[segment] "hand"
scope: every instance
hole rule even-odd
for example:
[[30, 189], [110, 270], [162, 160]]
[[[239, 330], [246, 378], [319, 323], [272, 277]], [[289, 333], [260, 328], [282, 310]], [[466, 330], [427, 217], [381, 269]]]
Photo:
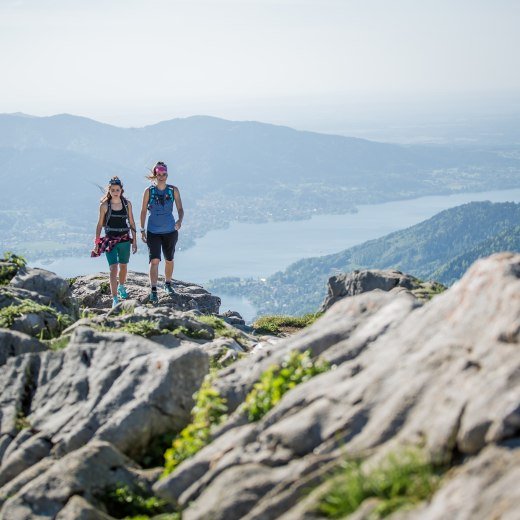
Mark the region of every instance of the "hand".
[[148, 242], [147, 241], [147, 238], [146, 233], [144, 230], [142, 233], [141, 231], [141, 238], [144, 243]]
[[132, 244], [132, 252], [134, 255], [137, 251], [137, 243], [134, 241]]
[[182, 224], [180, 221], [177, 221], [175, 225], [175, 230], [179, 230], [181, 228]]

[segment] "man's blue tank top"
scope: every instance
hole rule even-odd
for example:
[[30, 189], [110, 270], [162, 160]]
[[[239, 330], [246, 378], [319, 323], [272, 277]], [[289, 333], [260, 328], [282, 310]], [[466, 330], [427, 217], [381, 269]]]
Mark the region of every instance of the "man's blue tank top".
[[147, 228], [148, 231], [156, 234], [165, 234], [175, 231], [175, 219], [173, 215], [173, 208], [174, 202], [169, 195], [168, 188], [160, 190], [156, 187], [154, 188], [155, 196], [152, 198], [152, 190], [150, 190], [150, 198], [148, 206], [149, 215], [148, 219]]

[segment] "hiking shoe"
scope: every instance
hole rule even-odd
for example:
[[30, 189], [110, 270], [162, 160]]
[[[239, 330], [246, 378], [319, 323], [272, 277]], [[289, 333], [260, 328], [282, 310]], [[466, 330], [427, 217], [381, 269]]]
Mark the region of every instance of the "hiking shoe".
[[149, 303], [155, 304], [158, 303], [158, 299], [157, 292], [153, 291], [150, 294], [149, 299]]
[[124, 285], [119, 285], [117, 290], [119, 298], [123, 299], [127, 299], [128, 297], [128, 295], [126, 289]]
[[114, 308], [118, 305], [119, 301], [117, 296], [114, 296], [113, 299], [112, 304], [112, 308]]
[[171, 296], [175, 294], [175, 292], [171, 284], [165, 284], [164, 289], [167, 294]]

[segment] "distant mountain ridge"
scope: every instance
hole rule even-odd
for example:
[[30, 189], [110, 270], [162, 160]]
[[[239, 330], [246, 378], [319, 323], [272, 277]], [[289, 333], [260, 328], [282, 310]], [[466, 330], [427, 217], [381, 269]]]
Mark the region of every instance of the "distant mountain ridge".
[[299, 260], [283, 271], [270, 276], [265, 282], [257, 280], [241, 280], [237, 278], [221, 278], [208, 284], [212, 291], [247, 296], [257, 308], [259, 314], [302, 314], [316, 311], [322, 303], [326, 293], [326, 281], [333, 274], [361, 269], [397, 269], [425, 280], [432, 279], [450, 285], [464, 273], [465, 268], [478, 258], [504, 250], [520, 252], [520, 203], [471, 202], [441, 212], [429, 219], [406, 229], [400, 230], [331, 255]]
[[[0, 115], [0, 236], [0, 247], [13, 247], [25, 253], [25, 245], [42, 239], [55, 240], [55, 232], [49, 233], [46, 222], [59, 220], [68, 234], [58, 236], [60, 243], [86, 244], [90, 237], [99, 194], [95, 184], [104, 184], [112, 175], [118, 175], [124, 180], [126, 193], [138, 208], [146, 184], [145, 175], [156, 160], [165, 160], [171, 168], [170, 181], [180, 187], [187, 215], [183, 232], [181, 247], [209, 230], [224, 227], [233, 221], [297, 220], [321, 213], [346, 213], [362, 203], [375, 203], [432, 194], [520, 187], [520, 158], [501, 149], [397, 145], [304, 131], [252, 121], [231, 121], [205, 116], [175, 119], [140, 128], [120, 128], [81, 117], [64, 114], [47, 117], [29, 117], [25, 115]], [[19, 205], [20, 187], [16, 181], [24, 171], [24, 210]], [[31, 222], [37, 222], [40, 228], [35, 230]]]

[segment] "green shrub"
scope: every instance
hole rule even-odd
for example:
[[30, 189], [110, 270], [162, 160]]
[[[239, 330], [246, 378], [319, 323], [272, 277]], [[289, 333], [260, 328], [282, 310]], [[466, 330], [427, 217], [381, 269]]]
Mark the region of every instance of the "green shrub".
[[263, 316], [258, 319], [253, 323], [253, 327], [257, 332], [275, 334], [280, 334], [284, 328], [299, 329], [307, 327], [316, 321], [323, 313], [311, 313], [300, 317], [279, 315]]
[[131, 488], [127, 485], [119, 485], [119, 486], [106, 489], [98, 498], [105, 504], [108, 514], [115, 518], [147, 518], [171, 511], [171, 508], [165, 500], [157, 498], [149, 493], [143, 488], [138, 486]]
[[[72, 324], [72, 318], [65, 314], [63, 314], [48, 306], [36, 303], [31, 300], [22, 300], [22, 303], [14, 305], [14, 304], [0, 309], [0, 327], [7, 328], [11, 328], [16, 318], [24, 315], [25, 314], [34, 314], [47, 313], [52, 315], [57, 319], [58, 327], [56, 333], [60, 334], [65, 329]], [[55, 336], [47, 329], [42, 329], [40, 335], [41, 339], [50, 339]]]
[[181, 462], [191, 457], [211, 441], [212, 430], [226, 419], [227, 407], [226, 402], [212, 386], [212, 376], [208, 375], [205, 379], [195, 397], [196, 403], [192, 411], [192, 422], [185, 428], [180, 433], [173, 442], [171, 447], [165, 453], [165, 468], [163, 476], [170, 474]]
[[249, 421], [256, 421], [260, 419], [276, 405], [281, 399], [284, 394], [299, 384], [304, 382], [319, 374], [329, 370], [330, 364], [323, 360], [312, 360], [310, 351], [301, 352], [293, 351], [287, 355], [280, 365], [274, 365], [265, 371], [246, 398], [244, 408], [248, 415]]
[[346, 462], [342, 473], [334, 477], [333, 486], [321, 497], [318, 507], [318, 512], [329, 518], [341, 518], [356, 511], [365, 499], [373, 497], [380, 500], [371, 517], [375, 519], [382, 518], [401, 508], [410, 508], [431, 497], [439, 485], [440, 479], [439, 473], [432, 465], [428, 463], [418, 450], [410, 448], [398, 454], [391, 454], [382, 462], [380, 466], [367, 472], [362, 471], [360, 462]]
[[105, 294], [107, 295], [111, 293], [110, 288], [110, 284], [108, 281], [104, 281], [99, 284], [101, 294]]

